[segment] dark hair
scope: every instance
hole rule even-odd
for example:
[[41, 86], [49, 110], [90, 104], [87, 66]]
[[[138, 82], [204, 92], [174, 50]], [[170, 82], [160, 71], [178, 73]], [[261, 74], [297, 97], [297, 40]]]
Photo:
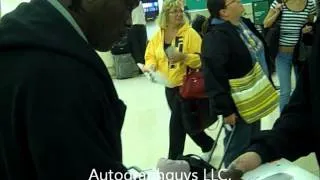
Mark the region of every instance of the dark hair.
[[220, 10], [224, 9], [225, 7], [225, 0], [207, 0], [207, 8], [210, 14], [210, 19], [215, 18], [220, 18]]
[[208, 32], [209, 27], [209, 23], [211, 18], [207, 18], [206, 20], [202, 25], [202, 32], [201, 32], [203, 36]]
[[199, 14], [197, 14], [195, 18], [192, 22], [192, 25], [193, 29], [197, 31], [202, 38], [203, 36], [203, 25], [206, 21], [208, 19], [204, 16]]
[[225, 0], [207, 0], [207, 8], [210, 14], [210, 17], [203, 23], [202, 28], [203, 32], [201, 33], [205, 34], [208, 30], [211, 19], [216, 18], [220, 18], [220, 10], [224, 9], [225, 7]]

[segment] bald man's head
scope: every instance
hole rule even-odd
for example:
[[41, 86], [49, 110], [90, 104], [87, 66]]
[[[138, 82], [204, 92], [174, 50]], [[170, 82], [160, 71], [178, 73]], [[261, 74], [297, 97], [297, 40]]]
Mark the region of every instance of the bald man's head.
[[139, 3], [139, 0], [59, 0], [64, 7], [68, 10], [77, 22], [83, 31], [89, 42], [94, 48], [100, 51], [107, 51], [111, 48], [112, 44], [120, 38], [121, 32], [125, 29], [125, 25], [127, 21], [130, 16], [132, 9], [136, 7]]

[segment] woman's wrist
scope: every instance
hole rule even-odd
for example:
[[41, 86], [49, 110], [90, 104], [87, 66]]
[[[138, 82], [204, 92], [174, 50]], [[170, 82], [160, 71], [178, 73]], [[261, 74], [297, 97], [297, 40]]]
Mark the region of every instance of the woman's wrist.
[[183, 54], [183, 61], [184, 63], [187, 59], [188, 55], [184, 53]]

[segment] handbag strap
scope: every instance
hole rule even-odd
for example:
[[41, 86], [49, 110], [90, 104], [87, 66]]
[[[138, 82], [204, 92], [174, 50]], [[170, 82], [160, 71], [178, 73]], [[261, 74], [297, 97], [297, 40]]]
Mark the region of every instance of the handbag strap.
[[186, 74], [188, 75], [191, 71], [191, 69], [188, 65], [186, 69]]
[[188, 66], [187, 65], [186, 71], [186, 75], [187, 75], [193, 72], [196, 72], [200, 71], [200, 68], [195, 69]]

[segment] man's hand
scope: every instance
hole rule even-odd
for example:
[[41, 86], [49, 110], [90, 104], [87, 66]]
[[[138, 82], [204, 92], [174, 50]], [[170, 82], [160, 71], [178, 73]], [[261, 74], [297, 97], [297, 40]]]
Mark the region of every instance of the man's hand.
[[227, 170], [219, 170], [214, 174], [214, 178], [217, 179], [221, 179], [242, 180], [241, 177], [242, 179], [243, 174], [256, 168], [261, 164], [261, 158], [257, 153], [253, 152], [248, 152], [240, 156], [234, 161], [231, 164], [228, 168]]
[[235, 125], [236, 124], [236, 120], [238, 119], [237, 115], [234, 113], [224, 118], [224, 120], [226, 124]]
[[242, 171], [244, 173], [245, 173], [254, 169], [261, 165], [262, 161], [260, 155], [255, 152], [247, 152], [238, 157], [237, 159], [233, 161], [229, 167], [229, 169], [234, 169]]
[[219, 172], [219, 170], [214, 174], [214, 178], [212, 179], [227, 180], [242, 180], [241, 178], [243, 174], [244, 173], [239, 170], [234, 170], [231, 169], [227, 170], [220, 170]]

